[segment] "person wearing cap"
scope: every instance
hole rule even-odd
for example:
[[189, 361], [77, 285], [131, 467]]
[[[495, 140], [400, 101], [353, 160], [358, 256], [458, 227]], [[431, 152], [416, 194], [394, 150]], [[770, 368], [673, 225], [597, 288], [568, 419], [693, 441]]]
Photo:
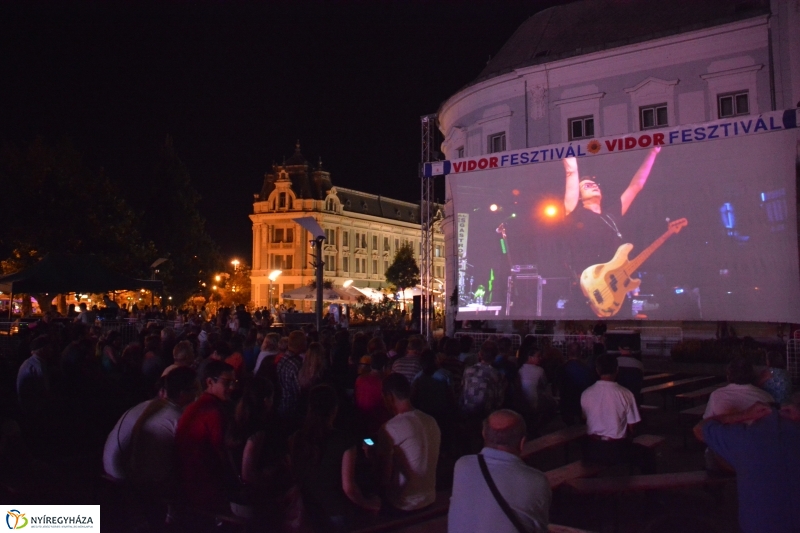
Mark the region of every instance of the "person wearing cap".
[[36, 338], [31, 342], [30, 349], [31, 355], [23, 362], [18, 371], [16, 384], [19, 404], [23, 412], [29, 415], [34, 414], [41, 414], [46, 410], [49, 398], [50, 390], [49, 373], [47, 365], [47, 358], [50, 342], [48, 335], [43, 335]]

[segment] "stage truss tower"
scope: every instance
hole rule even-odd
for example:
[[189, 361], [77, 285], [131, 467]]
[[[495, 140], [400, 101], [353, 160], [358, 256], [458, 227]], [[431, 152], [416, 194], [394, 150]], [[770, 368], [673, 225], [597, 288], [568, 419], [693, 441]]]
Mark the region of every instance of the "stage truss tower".
[[419, 174], [421, 182], [420, 220], [421, 226], [420, 281], [422, 291], [420, 315], [420, 332], [429, 342], [432, 338], [433, 320], [434, 316], [432, 299], [433, 273], [433, 252], [434, 230], [433, 225], [436, 208], [434, 194], [434, 176], [425, 177], [423, 164], [438, 160], [438, 152], [435, 147], [435, 133], [437, 126], [437, 114], [429, 114], [421, 117], [421, 162], [419, 168]]

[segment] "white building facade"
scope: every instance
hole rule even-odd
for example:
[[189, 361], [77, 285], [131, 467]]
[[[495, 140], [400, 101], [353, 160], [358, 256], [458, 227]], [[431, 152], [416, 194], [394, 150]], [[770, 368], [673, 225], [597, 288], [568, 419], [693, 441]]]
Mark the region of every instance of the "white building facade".
[[[320, 168], [311, 169], [302, 155], [298, 144], [294, 155], [282, 165], [274, 165], [271, 172], [266, 175], [262, 191], [254, 195], [253, 213], [249, 216], [253, 224], [252, 300], [258, 307], [281, 301], [280, 294], [307, 285], [315, 280], [314, 253], [310, 243], [314, 238], [293, 220], [303, 217], [313, 217], [325, 231], [326, 239], [323, 246], [324, 278], [340, 288], [349, 279], [355, 287], [387, 288], [385, 274], [398, 249], [405, 244], [410, 243], [419, 262], [421, 231], [419, 220], [419, 205], [339, 187], [332, 186], [329, 173]], [[433, 273], [438, 280], [436, 290], [444, 290], [444, 241], [440, 225], [437, 221], [432, 253], [434, 260]], [[273, 270], [282, 270], [281, 274], [272, 284], [268, 277]]]
[[[481, 73], [478, 78], [444, 102], [438, 112], [439, 126], [444, 136], [443, 151], [449, 160], [597, 137], [626, 134], [654, 128], [702, 122], [800, 106], [800, 0], [762, 0], [754, 2], [727, 0], [673, 0], [659, 3], [641, 0], [614, 3], [598, 0], [585, 0], [545, 10], [526, 20]], [[455, 287], [457, 251], [451, 198], [447, 199], [444, 225], [448, 284]]]

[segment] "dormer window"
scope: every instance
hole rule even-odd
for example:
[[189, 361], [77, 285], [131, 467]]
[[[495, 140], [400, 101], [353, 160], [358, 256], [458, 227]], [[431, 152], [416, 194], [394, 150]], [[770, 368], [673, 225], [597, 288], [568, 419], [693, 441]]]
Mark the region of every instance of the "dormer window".
[[351, 207], [351, 203], [350, 199], [347, 199], [345, 203], [345, 205], [348, 209], [349, 208]]
[[281, 209], [285, 209], [287, 206], [287, 193], [283, 192], [278, 194], [278, 208]]
[[330, 198], [327, 200], [326, 209], [326, 210], [331, 211], [335, 211], [335, 203], [334, 199]]
[[364, 211], [366, 211], [368, 209], [368, 205], [367, 202], [362, 200], [361, 206]]
[[401, 210], [398, 208], [395, 210], [397, 218], [401, 218]]

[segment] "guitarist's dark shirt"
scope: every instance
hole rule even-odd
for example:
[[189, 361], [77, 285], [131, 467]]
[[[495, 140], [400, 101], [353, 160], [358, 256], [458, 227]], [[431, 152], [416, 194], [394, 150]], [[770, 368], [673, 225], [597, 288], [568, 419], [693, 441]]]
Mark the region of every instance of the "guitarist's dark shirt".
[[570, 228], [570, 242], [572, 257], [571, 266], [574, 273], [578, 278], [586, 268], [593, 265], [609, 262], [613, 257], [618, 247], [625, 242], [617, 233], [624, 235], [622, 225], [621, 200], [610, 201], [603, 209], [601, 216], [580, 205], [567, 217]]

